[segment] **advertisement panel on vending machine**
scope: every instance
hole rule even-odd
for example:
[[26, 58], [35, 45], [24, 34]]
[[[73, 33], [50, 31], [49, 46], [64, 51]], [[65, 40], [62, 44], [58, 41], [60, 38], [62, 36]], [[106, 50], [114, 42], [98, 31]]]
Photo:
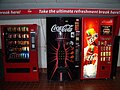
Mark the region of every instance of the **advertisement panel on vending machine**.
[[82, 60], [81, 64], [82, 62], [81, 69], [81, 79], [96, 78], [97, 74], [98, 60], [98, 34], [99, 24], [99, 20], [96, 18], [93, 19], [89, 18], [83, 18], [82, 21], [83, 26], [82, 30], [83, 28], [82, 33]]

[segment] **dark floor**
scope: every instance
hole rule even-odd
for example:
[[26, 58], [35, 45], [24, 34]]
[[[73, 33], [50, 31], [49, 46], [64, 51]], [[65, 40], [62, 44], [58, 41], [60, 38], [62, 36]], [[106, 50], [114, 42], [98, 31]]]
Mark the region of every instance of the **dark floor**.
[[107, 79], [101, 80], [88, 80], [78, 81], [62, 82], [48, 82], [46, 78], [47, 75], [43, 73], [42, 75], [41, 73], [41, 77], [39, 82], [5, 82], [1, 81], [0, 84], [0, 90], [120, 90], [120, 70], [118, 71], [117, 69], [117, 74], [115, 79], [109, 79], [105, 80]]

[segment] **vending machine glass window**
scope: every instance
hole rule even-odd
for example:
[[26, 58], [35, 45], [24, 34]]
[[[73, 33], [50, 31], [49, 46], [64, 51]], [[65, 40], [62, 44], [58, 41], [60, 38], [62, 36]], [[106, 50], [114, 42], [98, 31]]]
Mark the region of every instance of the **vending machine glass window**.
[[30, 57], [29, 53], [30, 55], [29, 50], [29, 42], [30, 44], [29, 39], [29, 34], [28, 27], [26, 26], [9, 26], [11, 27], [6, 27], [4, 32], [5, 48], [6, 58], [6, 62], [29, 62], [29, 55]]

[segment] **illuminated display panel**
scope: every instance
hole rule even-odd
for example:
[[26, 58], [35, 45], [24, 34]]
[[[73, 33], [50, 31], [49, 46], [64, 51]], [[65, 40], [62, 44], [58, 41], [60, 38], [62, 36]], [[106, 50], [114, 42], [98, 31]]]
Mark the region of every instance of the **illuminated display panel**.
[[87, 18], [83, 19], [84, 26], [83, 27], [84, 31], [83, 32], [83, 40], [84, 44], [83, 45], [84, 51], [83, 60], [82, 65], [83, 63], [83, 78], [96, 78], [97, 73], [98, 59], [98, 26], [99, 22], [98, 24], [98, 19], [92, 19], [94, 18], [90, 19]]

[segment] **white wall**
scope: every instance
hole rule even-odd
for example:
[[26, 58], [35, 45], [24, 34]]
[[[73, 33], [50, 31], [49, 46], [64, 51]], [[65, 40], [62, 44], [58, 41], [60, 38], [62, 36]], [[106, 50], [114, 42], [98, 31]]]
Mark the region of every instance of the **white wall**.
[[[119, 50], [118, 57], [118, 61], [117, 66], [119, 66], [120, 68], [120, 41], [119, 43]], [[120, 30], [119, 28], [119, 32], [118, 36], [120, 36]]]
[[[46, 55], [46, 19], [21, 19], [19, 20], [0, 20], [0, 25], [10, 25], [15, 24], [13, 25], [18, 24], [36, 24], [40, 26], [39, 32], [40, 40], [39, 38], [40, 44], [38, 46], [39, 58], [38, 62], [39, 64], [39, 68], [47, 68]], [[0, 49], [1, 47], [1, 37], [0, 39]], [[41, 52], [41, 56], [40, 58], [40, 54]]]
[[119, 50], [118, 57], [118, 61], [117, 66], [119, 66], [120, 68], [120, 41], [119, 43]]

